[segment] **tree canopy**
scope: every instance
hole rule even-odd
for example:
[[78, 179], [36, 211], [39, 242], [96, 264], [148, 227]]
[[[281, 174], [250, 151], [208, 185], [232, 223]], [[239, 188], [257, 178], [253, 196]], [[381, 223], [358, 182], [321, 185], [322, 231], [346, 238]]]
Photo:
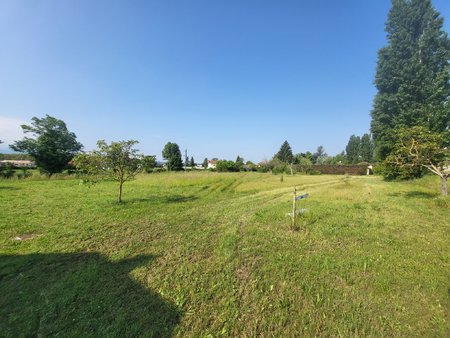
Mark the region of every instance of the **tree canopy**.
[[88, 153], [84, 153], [77, 155], [74, 159], [77, 170], [83, 177], [86, 181], [93, 182], [103, 179], [112, 179], [119, 182], [119, 187], [118, 202], [121, 203], [122, 189], [123, 183], [134, 178], [136, 174], [142, 169], [141, 156], [137, 154], [138, 150], [131, 148], [139, 142], [134, 140], [113, 142], [109, 145], [103, 140], [97, 142], [98, 149]]
[[450, 94], [449, 74], [450, 42], [446, 32], [442, 30], [443, 24], [443, 19], [433, 7], [430, 0], [393, 0], [386, 25], [388, 45], [379, 50], [375, 82], [378, 92], [374, 99], [374, 107], [372, 111], [371, 131], [375, 142], [377, 154], [380, 160], [385, 159], [394, 148], [392, 133], [395, 129], [416, 126], [423, 126], [436, 133], [444, 133], [449, 125], [450, 117], [450, 106], [447, 101]]
[[82, 148], [82, 144], [76, 141], [76, 136], [73, 132], [69, 132], [64, 121], [55, 118], [47, 115], [41, 119], [33, 116], [31, 125], [22, 125], [23, 132], [34, 134], [35, 138], [24, 137], [22, 140], [14, 142], [10, 147], [15, 151], [29, 154], [34, 159], [36, 166], [49, 175], [60, 172], [65, 169], [73, 158]]
[[403, 128], [396, 131], [396, 138], [394, 150], [386, 159], [387, 163], [403, 167], [422, 167], [441, 177], [442, 183], [442, 195], [447, 196], [447, 185], [446, 181], [449, 174], [444, 172], [445, 161], [450, 157], [450, 150], [445, 147], [445, 139], [443, 135], [431, 132], [426, 128], [419, 126], [408, 128]]
[[142, 159], [142, 167], [145, 172], [149, 173], [153, 171], [153, 169], [156, 165], [156, 156], [154, 155], [150, 156], [144, 156]]
[[162, 155], [165, 160], [167, 160], [167, 169], [170, 171], [179, 171], [183, 169], [183, 164], [181, 154], [179, 147], [176, 143], [168, 142], [162, 151]]

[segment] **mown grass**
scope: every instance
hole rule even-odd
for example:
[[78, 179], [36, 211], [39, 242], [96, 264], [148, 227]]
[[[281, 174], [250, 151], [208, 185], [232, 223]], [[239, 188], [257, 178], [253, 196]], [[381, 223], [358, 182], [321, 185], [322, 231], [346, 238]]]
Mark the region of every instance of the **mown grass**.
[[[303, 336], [325, 335], [340, 336], [448, 336], [450, 332], [449, 210], [448, 201], [439, 196], [440, 184], [434, 176], [411, 182], [385, 182], [376, 177], [314, 176], [285, 176], [281, 183], [280, 177], [267, 174], [220, 174], [195, 173], [143, 175], [124, 185], [123, 205], [116, 204], [116, 183], [102, 182], [91, 188], [80, 186], [78, 180], [0, 181], [1, 222], [0, 251], [0, 332], [5, 336], [53, 335], [70, 336], [163, 336], [252, 335]], [[310, 197], [297, 203], [310, 210], [297, 221], [297, 230], [291, 231], [286, 213], [291, 211], [293, 185], [299, 193], [310, 192]], [[29, 233], [41, 235], [18, 242], [14, 237]]]

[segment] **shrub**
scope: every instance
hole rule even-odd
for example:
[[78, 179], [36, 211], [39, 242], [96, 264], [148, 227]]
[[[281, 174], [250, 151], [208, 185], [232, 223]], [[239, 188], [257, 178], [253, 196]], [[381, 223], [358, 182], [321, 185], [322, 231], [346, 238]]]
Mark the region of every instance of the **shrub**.
[[0, 176], [4, 178], [10, 178], [13, 176], [14, 176], [15, 171], [14, 170], [14, 166], [10, 163], [6, 163], [2, 165], [0, 165]]
[[216, 164], [216, 170], [219, 172], [236, 172], [240, 171], [238, 166], [235, 162], [231, 161], [221, 160], [223, 161], [217, 161]]

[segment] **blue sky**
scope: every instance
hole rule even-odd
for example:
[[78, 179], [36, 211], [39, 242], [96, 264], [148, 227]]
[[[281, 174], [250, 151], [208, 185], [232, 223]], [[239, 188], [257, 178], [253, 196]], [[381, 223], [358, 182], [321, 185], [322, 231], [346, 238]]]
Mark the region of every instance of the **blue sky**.
[[[110, 141], [137, 139], [140, 152], [156, 155], [161, 160], [161, 150], [168, 141], [175, 142], [198, 162], [213, 157], [234, 160], [237, 155], [256, 162], [274, 156], [285, 139], [289, 142], [294, 152], [314, 151], [322, 144], [328, 154], [334, 155], [345, 149], [350, 135], [369, 132], [371, 103], [376, 92], [373, 82], [378, 49], [386, 44], [384, 25], [391, 4], [389, 0], [244, 1], [240, 0], [212, 1], [87, 1], [33, 1], [1, 0], [0, 8], [0, 139], [9, 142], [23, 137], [19, 124], [29, 123], [33, 116], [42, 117], [47, 114], [64, 120], [87, 150], [93, 150], [98, 139]], [[445, 19], [444, 29], [449, 32], [450, 0], [434, 0], [433, 5]], [[0, 151], [7, 151], [7, 145], [1, 144]]]

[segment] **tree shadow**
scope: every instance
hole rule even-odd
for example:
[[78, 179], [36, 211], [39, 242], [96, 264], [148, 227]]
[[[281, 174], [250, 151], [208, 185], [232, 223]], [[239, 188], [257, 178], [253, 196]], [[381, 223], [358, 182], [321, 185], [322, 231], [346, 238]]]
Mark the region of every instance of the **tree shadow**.
[[0, 190], [18, 190], [20, 189], [16, 187], [4, 186], [0, 186]]
[[179, 195], [171, 195], [169, 196], [152, 196], [141, 198], [133, 198], [127, 199], [122, 201], [122, 204], [131, 204], [143, 202], [148, 202], [160, 204], [173, 203], [180, 203], [197, 200], [198, 198], [197, 196], [193, 195], [189, 196]]
[[410, 191], [405, 194], [406, 197], [411, 198], [417, 197], [418, 198], [434, 198], [440, 195], [434, 193], [419, 191]]
[[407, 192], [397, 192], [388, 194], [388, 196], [397, 197], [416, 198], [434, 198], [438, 196], [438, 194], [434, 193], [419, 191], [409, 191]]
[[102, 336], [149, 336], [162, 337], [171, 336], [175, 327], [180, 323], [181, 311], [173, 304], [163, 299], [155, 292], [142, 286], [129, 275], [130, 271], [153, 260], [154, 256], [139, 256], [114, 262], [109, 261], [98, 253], [87, 253], [85, 254], [41, 254], [19, 255], [0, 255], [0, 314], [2, 319], [0, 323], [0, 332], [6, 336], [46, 336], [50, 335], [91, 337]]

